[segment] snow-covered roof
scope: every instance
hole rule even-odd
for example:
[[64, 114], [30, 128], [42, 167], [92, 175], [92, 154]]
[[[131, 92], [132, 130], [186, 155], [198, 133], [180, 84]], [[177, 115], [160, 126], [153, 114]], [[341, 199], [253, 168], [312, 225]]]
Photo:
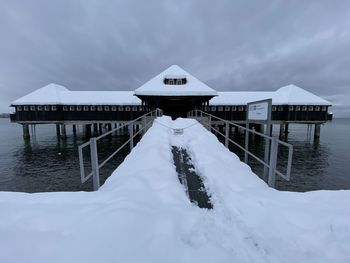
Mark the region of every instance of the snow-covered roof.
[[48, 85], [20, 98], [12, 103], [12, 105], [43, 105], [47, 104], [68, 105], [141, 105], [141, 100], [134, 95], [133, 91], [71, 91], [64, 87], [56, 84], [50, 84]]
[[[56, 84], [50, 84], [37, 90], [14, 101], [11, 105], [45, 105], [49, 104], [66, 105], [141, 105], [141, 100], [135, 96], [133, 91], [71, 91], [64, 87]], [[275, 91], [243, 92], [217, 92], [218, 95], [210, 100], [210, 105], [245, 105], [249, 102], [271, 98], [274, 105], [281, 105], [285, 104], [296, 105], [324, 105], [331, 106], [330, 102], [305, 90], [294, 85], [289, 85], [280, 88]], [[163, 85], [174, 87], [174, 92], [179, 87], [186, 86], [184, 85]], [[170, 96], [170, 92], [165, 92], [158, 96]], [[173, 94], [180, 95], [180, 93], [173, 92]], [[186, 95], [190, 96], [190, 92]], [[185, 95], [183, 92], [181, 95]]]
[[325, 105], [329, 106], [332, 104], [330, 102], [303, 89], [294, 85], [290, 85], [279, 88], [275, 91], [243, 92], [218, 92], [218, 96], [211, 99], [210, 101], [210, 105], [245, 105], [250, 102], [255, 101], [272, 98], [272, 104], [279, 105], [287, 104], [294, 105]]
[[[168, 68], [152, 79], [147, 82], [139, 88], [135, 90], [135, 95], [146, 96], [216, 96], [217, 92], [181, 68], [177, 65], [173, 65]], [[186, 84], [180, 85], [174, 85], [164, 84], [164, 79], [169, 77], [174, 78], [183, 78], [185, 77], [187, 81]]]

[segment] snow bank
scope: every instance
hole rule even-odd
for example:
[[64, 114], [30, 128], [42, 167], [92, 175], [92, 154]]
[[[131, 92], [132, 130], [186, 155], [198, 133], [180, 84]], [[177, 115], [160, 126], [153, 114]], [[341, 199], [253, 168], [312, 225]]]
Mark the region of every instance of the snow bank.
[[[350, 191], [320, 191], [305, 193], [280, 192], [269, 188], [244, 164], [239, 161], [238, 157], [231, 153], [211, 134], [198, 124], [185, 129], [183, 135], [175, 136], [169, 127], [178, 128], [187, 127], [194, 124], [194, 120], [180, 119], [173, 121], [167, 117], [161, 117], [152, 127], [98, 192], [86, 193], [49, 193], [31, 194], [0, 192], [0, 262], [347, 262], [350, 257]], [[171, 153], [171, 145], [185, 147], [192, 157], [196, 171], [203, 179], [214, 205], [214, 210], [201, 209], [190, 203], [177, 177]]]

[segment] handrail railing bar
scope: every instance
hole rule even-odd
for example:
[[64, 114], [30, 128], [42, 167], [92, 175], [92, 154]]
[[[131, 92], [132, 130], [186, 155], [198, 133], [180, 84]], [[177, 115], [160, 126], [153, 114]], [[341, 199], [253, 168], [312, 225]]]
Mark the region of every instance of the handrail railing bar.
[[[122, 145], [108, 157], [102, 162], [101, 163], [98, 167], [101, 168], [111, 159], [124, 147], [130, 143], [131, 139], [135, 138], [136, 136], [142, 132], [145, 128], [146, 127], [142, 127], [138, 132], [134, 133], [132, 138], [130, 138]], [[152, 121], [150, 121], [145, 125], [149, 125]]]
[[92, 177], [93, 173], [94, 172], [90, 172], [87, 176], [82, 179], [82, 183], [84, 183]]
[[[226, 120], [211, 114], [205, 113], [207, 112], [203, 112], [205, 114], [212, 117], [213, 119], [213, 117], [217, 119], [218, 120], [225, 122], [227, 122], [232, 125], [236, 127], [240, 128], [244, 130], [247, 130], [253, 133], [261, 136], [265, 138], [267, 138], [271, 140], [271, 137], [264, 134], [251, 129], [245, 127], [237, 124], [233, 122]], [[203, 111], [199, 110], [194, 110], [197, 111], [201, 112]]]
[[150, 112], [149, 112], [131, 121], [125, 123], [120, 126], [109, 131], [95, 138], [98, 140], [118, 130], [138, 121], [138, 120], [144, 118], [142, 117], [147, 117], [149, 114], [152, 118], [152, 113], [157, 111], [155, 110]]
[[110, 159], [114, 157], [115, 153], [116, 154], [123, 148], [130, 143], [131, 139], [130, 137], [124, 144], [123, 144], [115, 151], [100, 164], [97, 166], [100, 168], [102, 168]]
[[[270, 168], [270, 165], [266, 163], [262, 160], [253, 154], [237, 143], [232, 140], [233, 139], [228, 138], [228, 141], [232, 143], [252, 157], [258, 161], [263, 165], [266, 167]], [[215, 131], [216, 131], [216, 132], [224, 137], [225, 137], [225, 135], [216, 129], [212, 127], [210, 128]], [[209, 126], [208, 124], [207, 126]]]

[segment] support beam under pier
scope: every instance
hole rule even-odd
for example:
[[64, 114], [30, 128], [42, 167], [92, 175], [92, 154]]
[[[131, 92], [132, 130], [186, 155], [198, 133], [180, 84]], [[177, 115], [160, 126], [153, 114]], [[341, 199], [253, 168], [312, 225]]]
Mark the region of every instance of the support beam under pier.
[[62, 139], [66, 139], [67, 138], [66, 131], [66, 125], [65, 124], [61, 124], [61, 137]]
[[23, 139], [26, 140], [30, 139], [29, 126], [28, 124], [22, 124], [23, 132]]
[[321, 128], [321, 124], [315, 124], [314, 133], [314, 140], [319, 140], [320, 136]]

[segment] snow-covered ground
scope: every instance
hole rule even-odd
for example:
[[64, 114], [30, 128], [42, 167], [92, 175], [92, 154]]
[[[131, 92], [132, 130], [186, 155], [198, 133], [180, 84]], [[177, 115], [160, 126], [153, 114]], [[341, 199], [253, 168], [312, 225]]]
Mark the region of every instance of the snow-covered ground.
[[[281, 192], [269, 188], [244, 164], [199, 124], [193, 125], [195, 121], [188, 119], [180, 119], [173, 121], [167, 116], [158, 119], [125, 160], [101, 188], [98, 192], [60, 193], [41, 193], [33, 194], [0, 192], [0, 262], [183, 262], [350, 262], [350, 191], [318, 191], [305, 193]], [[184, 146], [191, 155], [196, 171], [203, 179], [214, 206], [213, 210], [200, 209], [189, 201], [182, 186], [179, 182], [173, 162], [171, 145]], [[192, 126], [184, 130], [184, 134], [175, 136], [172, 131], [164, 126], [177, 128]]]

